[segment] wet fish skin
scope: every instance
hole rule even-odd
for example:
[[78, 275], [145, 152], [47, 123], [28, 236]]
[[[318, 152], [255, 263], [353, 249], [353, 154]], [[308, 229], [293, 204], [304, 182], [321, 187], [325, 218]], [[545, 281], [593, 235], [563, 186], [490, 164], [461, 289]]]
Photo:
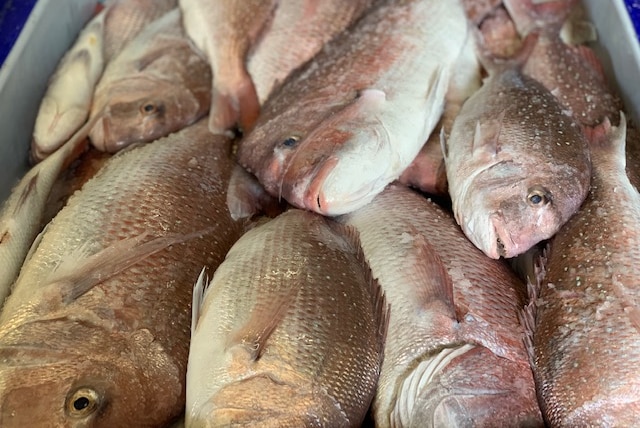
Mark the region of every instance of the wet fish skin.
[[551, 426], [633, 426], [640, 419], [640, 402], [637, 394], [640, 384], [636, 363], [640, 355], [640, 314], [637, 307], [640, 270], [638, 261], [640, 244], [637, 231], [640, 225], [640, 200], [637, 191], [626, 176], [624, 150], [625, 122], [623, 117], [619, 127], [611, 128], [606, 120], [590, 143], [593, 167], [590, 192], [581, 209], [554, 237], [546, 257], [545, 274], [528, 314], [530, 326], [535, 326], [531, 343], [532, 363], [543, 411]]
[[204, 54], [210, 63], [213, 75], [210, 115], [209, 120], [211, 133], [228, 133], [236, 124], [245, 132], [251, 128], [257, 117], [260, 109], [257, 93], [251, 78], [246, 69], [245, 63], [249, 50], [259, 36], [272, 19], [274, 10], [279, 2], [275, 0], [230, 0], [226, 1], [208, 0], [180, 0], [179, 4], [183, 14], [183, 23], [186, 32], [193, 42]]
[[[622, 101], [608, 86], [601, 71], [601, 67], [594, 53], [585, 46], [573, 47], [564, 43], [560, 36], [562, 26], [577, 0], [550, 1], [537, 6], [533, 0], [505, 0], [505, 5], [512, 17], [521, 35], [525, 36], [532, 31], [536, 31], [539, 35], [537, 43], [523, 66], [522, 71], [540, 82], [556, 96], [565, 108], [569, 109], [580, 123], [586, 126], [596, 126], [607, 117], [611, 120], [617, 120], [618, 113], [623, 107]], [[591, 63], [596, 63], [595, 68]]]
[[338, 221], [354, 227], [358, 230], [364, 254], [383, 290], [391, 308], [384, 358], [373, 408], [376, 425], [381, 427], [472, 426], [476, 427], [515, 426], [528, 422], [535, 426], [542, 426], [542, 419], [537, 403], [533, 379], [524, 346], [524, 331], [517, 317], [524, 301], [524, 285], [501, 261], [489, 259], [466, 239], [450, 215], [433, 202], [400, 185], [392, 184], [365, 207], [344, 216], [338, 217]]
[[[373, 9], [353, 26], [328, 43], [316, 57], [295, 72], [265, 104], [255, 128], [239, 142], [238, 161], [257, 177], [270, 194], [283, 198], [293, 205], [327, 215], [336, 215], [351, 211], [367, 203], [390, 182], [398, 177], [416, 156], [440, 117], [453, 64], [462, 50], [467, 34], [467, 22], [459, 2], [389, 1]], [[415, 31], [403, 31], [417, 22]]]
[[190, 45], [189, 41], [181, 27], [181, 15], [177, 8], [147, 26], [118, 56], [109, 63], [96, 89], [92, 115], [96, 115], [99, 110], [106, 107], [106, 111], [90, 133], [92, 144], [101, 151], [116, 152], [135, 142], [149, 142], [189, 125], [205, 115], [209, 107], [210, 95], [211, 72], [207, 63]]
[[105, 62], [104, 53], [104, 25], [106, 13], [103, 11], [90, 21], [81, 32], [71, 48], [62, 58], [50, 80], [45, 94], [41, 102], [34, 127], [31, 148], [31, 158], [35, 161], [41, 161], [64, 144], [82, 125], [88, 118], [94, 89], [103, 71]]
[[34, 128], [31, 150], [32, 160], [39, 162], [56, 150], [79, 129], [89, 116], [94, 91], [107, 63], [132, 39], [148, 24], [176, 6], [176, 0], [114, 0], [107, 3], [104, 9], [93, 19], [89, 22], [67, 54], [63, 57], [50, 81], [47, 91], [41, 103]]
[[218, 269], [205, 293], [192, 338], [187, 375], [186, 427], [259, 425], [264, 426], [361, 426], [375, 389], [386, 328], [384, 298], [377, 292], [371, 295], [372, 285], [366, 278], [366, 266], [357, 255], [358, 251], [340, 226], [314, 213], [293, 209], [247, 232], [234, 246]]
[[242, 231], [241, 225], [232, 221], [225, 207], [228, 179], [235, 163], [230, 158], [230, 141], [223, 137], [211, 135], [204, 120], [169, 137], [116, 156], [76, 193], [50, 224], [27, 262], [0, 316], [0, 424], [7, 427], [42, 426], [163, 426], [184, 412], [186, 366], [188, 357], [191, 294], [193, 281], [203, 266], [216, 267]]
[[640, 130], [631, 123], [627, 124], [626, 137], [625, 153], [626, 157], [626, 169], [627, 175], [631, 183], [636, 189], [640, 190]]
[[589, 153], [585, 138], [577, 121], [565, 112], [553, 95], [538, 82], [523, 74], [515, 67], [508, 65], [492, 72], [479, 91], [466, 101], [455, 120], [451, 133], [445, 144], [445, 158], [449, 188], [456, 220], [470, 240], [490, 258], [513, 257], [524, 252], [537, 243], [552, 236], [579, 208], [588, 191], [590, 175]]
[[[281, 84], [291, 72], [309, 60], [322, 49], [323, 45], [338, 34], [363, 15], [377, 0], [361, 0], [346, 2], [338, 0], [324, 0], [284, 1], [280, 0], [278, 4], [271, 23], [252, 48], [246, 64], [247, 70], [254, 83], [260, 104], [264, 103], [273, 90]], [[295, 44], [290, 43], [295, 38]]]

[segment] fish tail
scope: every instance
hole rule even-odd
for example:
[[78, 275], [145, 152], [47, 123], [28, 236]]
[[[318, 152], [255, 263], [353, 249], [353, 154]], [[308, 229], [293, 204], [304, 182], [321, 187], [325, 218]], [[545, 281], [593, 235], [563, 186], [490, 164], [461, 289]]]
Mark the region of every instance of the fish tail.
[[236, 125], [245, 134], [252, 128], [256, 121], [260, 110], [260, 106], [257, 93], [250, 76], [245, 71], [239, 82], [231, 87], [224, 87], [218, 84], [213, 89], [209, 122], [209, 128], [212, 133], [217, 134], [228, 134]]

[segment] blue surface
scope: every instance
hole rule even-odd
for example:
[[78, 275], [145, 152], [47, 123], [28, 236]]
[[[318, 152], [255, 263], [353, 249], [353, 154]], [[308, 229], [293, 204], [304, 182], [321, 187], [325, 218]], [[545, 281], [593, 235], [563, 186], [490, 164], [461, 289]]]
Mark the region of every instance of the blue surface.
[[640, 0], [625, 0], [626, 7], [628, 11], [635, 29], [636, 35], [640, 41]]
[[27, 19], [37, 0], [0, 0], [0, 65], [2, 65], [18, 37]]

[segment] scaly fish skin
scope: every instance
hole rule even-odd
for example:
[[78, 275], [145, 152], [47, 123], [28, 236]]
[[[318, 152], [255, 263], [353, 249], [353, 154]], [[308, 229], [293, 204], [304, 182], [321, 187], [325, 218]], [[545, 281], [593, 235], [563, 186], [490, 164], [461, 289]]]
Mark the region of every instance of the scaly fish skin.
[[239, 162], [252, 172], [272, 195], [282, 197], [295, 206], [328, 215], [336, 215], [351, 211], [367, 203], [391, 181], [397, 178], [416, 156], [440, 117], [452, 69], [463, 48], [467, 35], [467, 22], [460, 2], [427, 1], [389, 1], [372, 10], [354, 25], [326, 45], [322, 52], [295, 73], [266, 103], [254, 130], [239, 143]]
[[624, 152], [625, 124], [623, 119], [620, 126], [591, 142], [593, 169], [590, 193], [581, 209], [553, 238], [546, 262], [546, 274], [538, 291], [536, 320], [532, 346], [533, 367], [543, 410], [550, 424], [559, 427], [592, 426], [635, 426], [640, 418], [640, 378], [636, 364], [640, 357], [640, 313], [638, 309], [640, 276], [640, 197], [626, 176]]
[[467, 100], [456, 118], [450, 135], [446, 142], [445, 158], [449, 188], [456, 220], [470, 240], [490, 258], [513, 257], [524, 252], [540, 241], [550, 238], [579, 208], [588, 191], [590, 172], [589, 153], [585, 138], [576, 120], [565, 112], [552, 94], [538, 82], [522, 74], [514, 67], [492, 72], [479, 91]]
[[364, 254], [383, 290], [391, 308], [384, 358], [373, 408], [376, 426], [383, 427], [473, 426], [478, 427], [517, 426], [528, 422], [535, 426], [542, 426], [542, 419], [536, 400], [534, 384], [523, 341], [524, 331], [517, 317], [524, 301], [524, 284], [500, 261], [489, 259], [466, 239], [451, 216], [433, 202], [402, 186], [392, 184], [366, 206], [337, 220], [358, 229]]
[[305, 63], [321, 50], [323, 45], [350, 25], [366, 12], [372, 4], [381, 0], [358, 0], [346, 2], [339, 0], [293, 0], [279, 0], [273, 20], [252, 48], [246, 66], [248, 72], [253, 80], [260, 104], [264, 103], [273, 90], [279, 86], [293, 70]]
[[205, 115], [209, 107], [211, 72], [205, 60], [191, 48], [190, 43], [181, 27], [181, 15], [177, 8], [147, 26], [118, 56], [109, 63], [96, 89], [92, 117], [96, 115], [106, 106], [106, 110], [90, 133], [92, 144], [101, 151], [116, 152], [135, 142], [147, 142], [168, 135], [194, 122]]
[[188, 365], [186, 427], [256, 425], [268, 427], [302, 426], [359, 427], [369, 407], [377, 381], [386, 325], [385, 305], [376, 284], [367, 279], [367, 266], [357, 255], [359, 250], [340, 232], [343, 227], [313, 213], [293, 209], [249, 231], [234, 246], [216, 272], [204, 295], [193, 333]]
[[211, 135], [204, 120], [169, 137], [116, 156], [77, 192], [48, 226], [40, 242], [26, 262], [0, 316], [0, 424], [4, 427], [92, 426], [101, 427], [130, 426], [164, 426], [184, 411], [186, 369], [188, 357], [191, 294], [193, 282], [203, 266], [216, 267], [242, 231], [239, 224], [232, 221], [226, 208], [226, 190], [234, 163], [230, 157], [230, 141], [223, 137]]

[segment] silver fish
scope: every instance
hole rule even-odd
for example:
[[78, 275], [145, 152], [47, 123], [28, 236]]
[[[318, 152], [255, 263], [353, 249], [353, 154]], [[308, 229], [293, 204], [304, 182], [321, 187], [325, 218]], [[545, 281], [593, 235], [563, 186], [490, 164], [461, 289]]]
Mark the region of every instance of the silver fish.
[[[352, 244], [351, 231], [316, 214], [293, 209], [247, 232], [233, 247], [214, 275], [200, 303], [193, 302], [196, 309], [187, 376], [186, 427], [257, 425], [265, 427], [300, 426], [360, 426], [371, 402], [379, 372], [386, 325], [386, 307], [377, 284], [367, 280], [368, 267], [358, 255], [359, 249]], [[194, 291], [194, 299], [199, 301], [202, 291]], [[202, 278], [195, 290], [202, 290]]]

